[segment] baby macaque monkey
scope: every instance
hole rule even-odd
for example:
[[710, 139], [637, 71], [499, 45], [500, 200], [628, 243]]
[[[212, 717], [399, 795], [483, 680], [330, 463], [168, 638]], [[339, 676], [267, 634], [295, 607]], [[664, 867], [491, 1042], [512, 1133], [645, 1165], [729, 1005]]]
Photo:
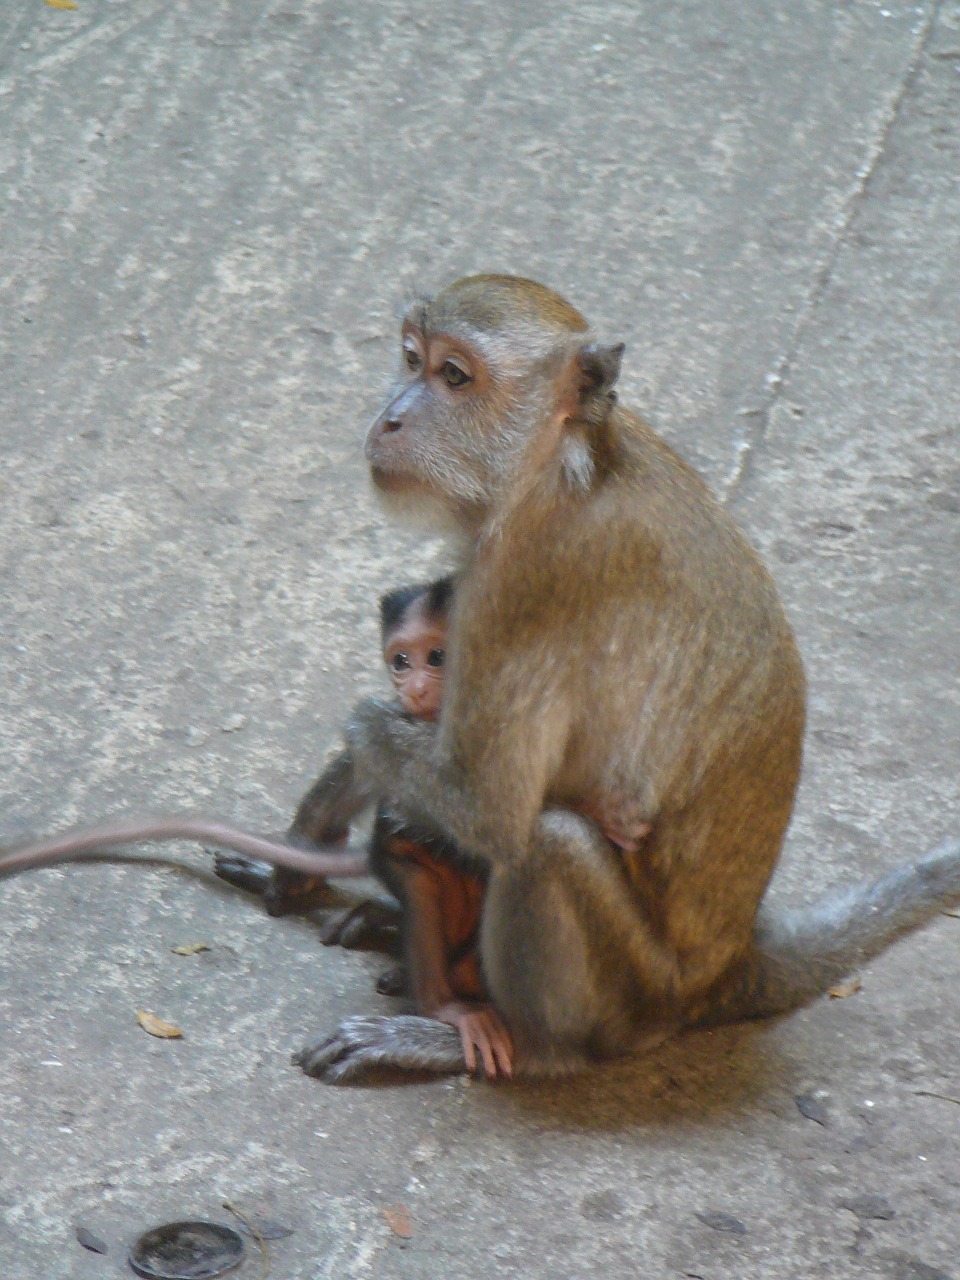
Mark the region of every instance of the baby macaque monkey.
[[[510, 1075], [512, 1048], [509, 1033], [495, 1009], [485, 999], [477, 941], [486, 876], [483, 866], [469, 865], [450, 843], [411, 828], [382, 805], [377, 812], [369, 849], [346, 848], [347, 826], [315, 833], [324, 844], [343, 847], [312, 851], [310, 838], [294, 823], [286, 837], [258, 836], [213, 819], [186, 815], [129, 817], [0, 850], [0, 877], [33, 868], [100, 855], [112, 847], [149, 840], [197, 840], [232, 850], [239, 856], [216, 854], [216, 874], [237, 886], [265, 895], [272, 915], [330, 904], [328, 877], [378, 876], [399, 901], [405, 969], [382, 986], [407, 991], [420, 1014], [448, 1023], [460, 1032], [467, 1069], [476, 1070], [478, 1057], [487, 1076]], [[383, 655], [403, 710], [413, 718], [433, 722], [440, 712], [446, 651], [447, 617], [454, 581], [447, 577], [429, 585], [401, 588], [385, 595], [380, 604]], [[300, 810], [310, 814], [312, 788]]]
[[[217, 856], [217, 874], [234, 884], [265, 895], [274, 914], [331, 903], [329, 879], [377, 875], [400, 902], [400, 930], [406, 964], [404, 985], [420, 1014], [449, 1024], [459, 1031], [466, 1067], [473, 1072], [479, 1063], [489, 1077], [511, 1074], [512, 1044], [503, 1020], [486, 1000], [478, 956], [477, 938], [486, 876], [482, 866], [468, 864], [452, 845], [425, 831], [415, 830], [384, 806], [378, 808], [369, 847], [346, 847], [350, 821], [369, 799], [355, 791], [349, 755], [336, 757], [304, 799], [286, 837], [259, 836], [212, 818], [188, 815], [133, 815], [0, 849], [0, 879], [30, 869], [105, 855], [115, 847], [148, 841], [194, 840], [234, 851], [239, 857]], [[393, 592], [381, 601], [384, 656], [404, 712], [415, 719], [436, 720], [441, 704], [448, 609], [453, 589], [452, 579]]]
[[[479, 963], [478, 936], [487, 869], [479, 863], [466, 860], [452, 844], [427, 831], [415, 828], [381, 804], [377, 809], [369, 845], [369, 867], [400, 902], [400, 933], [404, 965], [380, 979], [379, 988], [388, 993], [406, 992], [420, 1014], [453, 1025], [460, 1033], [466, 1066], [472, 1072], [479, 1061], [488, 1077], [512, 1073], [512, 1042], [501, 1017], [487, 1001]], [[448, 615], [454, 589], [454, 579], [447, 577], [428, 585], [409, 586], [389, 592], [380, 601], [382, 653], [403, 712], [415, 720], [435, 721], [441, 709], [445, 671]], [[242, 888], [261, 893], [272, 916], [311, 910], [328, 887], [325, 880], [278, 866], [271, 869], [244, 859], [217, 855], [217, 874]], [[291, 837], [326, 845], [347, 841], [347, 823], [328, 824], [332, 794], [350, 789], [350, 775], [342, 757], [337, 757], [303, 799], [290, 830]]]
[[[478, 1057], [487, 1076], [511, 1075], [513, 1046], [503, 1019], [487, 999], [479, 963], [478, 937], [487, 870], [480, 864], [466, 860], [450, 842], [415, 829], [382, 805], [378, 807], [370, 849], [371, 867], [400, 901], [403, 909], [402, 938], [408, 989], [418, 1012], [454, 1026], [460, 1034], [467, 1069], [474, 1072]], [[448, 614], [454, 582], [448, 577], [425, 588], [411, 586], [383, 596], [380, 607], [383, 656], [403, 710], [413, 718], [434, 722], [439, 715], [442, 700]]]

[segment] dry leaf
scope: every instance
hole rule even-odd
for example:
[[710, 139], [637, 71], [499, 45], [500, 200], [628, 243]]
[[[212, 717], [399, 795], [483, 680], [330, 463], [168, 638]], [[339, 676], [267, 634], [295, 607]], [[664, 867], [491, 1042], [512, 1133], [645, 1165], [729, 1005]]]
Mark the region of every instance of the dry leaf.
[[794, 1099], [797, 1108], [804, 1117], [809, 1119], [824, 1127], [829, 1127], [829, 1113], [821, 1100], [812, 1095], [797, 1095]]
[[75, 0], [46, 0], [46, 3], [51, 7], [62, 10], [77, 10], [79, 7]]
[[143, 1029], [153, 1036], [167, 1039], [182, 1038], [183, 1032], [173, 1024], [167, 1022], [144, 1010], [138, 1010], [136, 1014], [137, 1020]]
[[202, 952], [211, 950], [210, 945], [204, 942], [198, 942], [171, 947], [171, 951], [175, 954], [185, 956], [191, 956]]
[[895, 1216], [895, 1210], [884, 1197], [874, 1194], [864, 1194], [859, 1196], [844, 1199], [840, 1201], [840, 1205], [854, 1214], [861, 1220], [892, 1220]]
[[81, 1246], [90, 1251], [103, 1255], [108, 1254], [108, 1247], [102, 1240], [83, 1226], [77, 1226], [75, 1229], [75, 1235], [78, 1242]]
[[295, 1234], [294, 1229], [272, 1219], [251, 1219], [248, 1223], [239, 1218], [235, 1228], [242, 1234], [255, 1239], [255, 1231], [264, 1240], [270, 1242], [287, 1238]]
[[413, 1235], [413, 1225], [409, 1209], [405, 1205], [385, 1206], [382, 1211], [388, 1225], [394, 1234], [404, 1239], [410, 1239]]
[[828, 996], [839, 999], [849, 997], [861, 990], [862, 986], [862, 980], [857, 974], [850, 978], [840, 982], [828, 988]]
[[746, 1234], [748, 1229], [743, 1222], [731, 1215], [720, 1211], [695, 1211], [695, 1216], [704, 1224], [717, 1231], [733, 1234]]

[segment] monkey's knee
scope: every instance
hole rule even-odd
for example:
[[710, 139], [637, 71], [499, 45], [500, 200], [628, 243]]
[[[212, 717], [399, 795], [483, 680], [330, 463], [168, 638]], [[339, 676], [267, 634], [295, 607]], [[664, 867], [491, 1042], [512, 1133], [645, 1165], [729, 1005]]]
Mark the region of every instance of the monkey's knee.
[[552, 849], [559, 851], [567, 850], [573, 847], [588, 847], [597, 843], [597, 827], [590, 819], [572, 810], [562, 807], [554, 807], [543, 810], [538, 820], [538, 832], [540, 840]]

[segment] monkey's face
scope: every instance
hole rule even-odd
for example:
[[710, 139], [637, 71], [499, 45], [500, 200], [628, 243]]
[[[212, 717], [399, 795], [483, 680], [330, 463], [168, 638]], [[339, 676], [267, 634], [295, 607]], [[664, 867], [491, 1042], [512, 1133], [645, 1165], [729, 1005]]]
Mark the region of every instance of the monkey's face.
[[384, 659], [405, 712], [420, 719], [435, 720], [439, 714], [442, 700], [446, 654], [446, 627], [442, 619], [431, 617], [424, 608], [423, 601], [418, 599], [411, 603], [398, 625], [388, 636], [384, 648]]
[[401, 333], [401, 368], [386, 405], [367, 432], [365, 451], [374, 483], [383, 494], [406, 501], [426, 498], [440, 504], [467, 528], [477, 525], [516, 479], [528, 448], [543, 436], [559, 445], [562, 423], [581, 414], [583, 387], [594, 397], [610, 389], [580, 367], [580, 356], [588, 349], [586, 320], [558, 295], [535, 282], [507, 276], [475, 276], [456, 282], [432, 301], [418, 303], [406, 314]]
[[364, 448], [374, 482], [385, 495], [433, 499], [448, 507], [485, 510], [492, 502], [495, 440], [491, 440], [491, 424], [510, 409], [508, 390], [497, 383], [481, 351], [463, 336], [445, 332], [430, 332], [409, 318], [403, 325], [401, 340], [401, 368], [386, 405], [369, 430]]

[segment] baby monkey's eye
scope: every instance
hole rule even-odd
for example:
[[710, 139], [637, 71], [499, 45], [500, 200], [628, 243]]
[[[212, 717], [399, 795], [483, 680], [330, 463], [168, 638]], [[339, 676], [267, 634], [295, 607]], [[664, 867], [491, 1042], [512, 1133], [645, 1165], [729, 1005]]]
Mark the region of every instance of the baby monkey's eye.
[[440, 376], [450, 388], [460, 388], [473, 380], [469, 373], [453, 361], [447, 359], [440, 369]]
[[408, 368], [412, 371], [416, 371], [420, 369], [422, 365], [422, 360], [418, 352], [414, 349], [410, 347], [403, 347], [403, 358]]
[[430, 651], [427, 656], [427, 666], [434, 668], [442, 668], [445, 664], [445, 650], [437, 648]]
[[405, 653], [396, 653], [390, 661], [390, 667], [394, 672], [399, 673], [409, 670], [411, 665], [409, 658]]

